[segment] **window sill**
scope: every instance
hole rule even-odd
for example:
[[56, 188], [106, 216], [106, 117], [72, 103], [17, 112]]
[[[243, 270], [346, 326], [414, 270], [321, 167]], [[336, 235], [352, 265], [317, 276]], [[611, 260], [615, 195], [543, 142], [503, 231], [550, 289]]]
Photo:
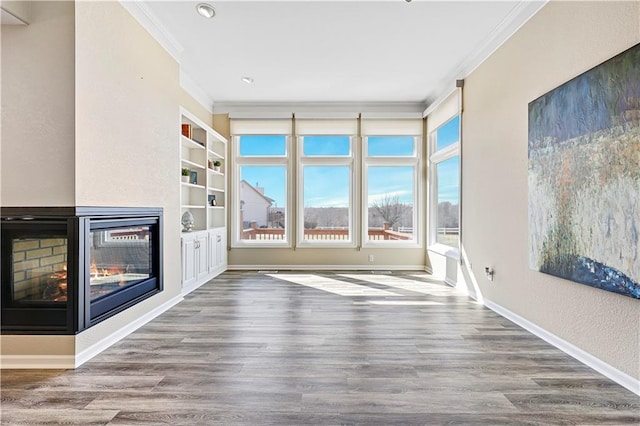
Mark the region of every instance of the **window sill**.
[[392, 241], [368, 241], [363, 244], [362, 248], [400, 248], [415, 249], [419, 249], [423, 247], [420, 244], [416, 242]]
[[436, 244], [430, 245], [427, 250], [456, 260], [460, 258], [459, 249], [449, 246], [437, 243]]
[[356, 248], [356, 244], [352, 241], [341, 243], [328, 241], [326, 242], [316, 242], [312, 243], [306, 242], [299, 242], [295, 249], [316, 249], [323, 248], [338, 249], [342, 248], [344, 249], [348, 248], [351, 249]]
[[240, 249], [263, 248], [292, 248], [291, 244], [287, 242], [271, 242], [257, 241], [254, 243], [250, 243], [234, 242], [231, 246], [231, 248], [236, 249]]

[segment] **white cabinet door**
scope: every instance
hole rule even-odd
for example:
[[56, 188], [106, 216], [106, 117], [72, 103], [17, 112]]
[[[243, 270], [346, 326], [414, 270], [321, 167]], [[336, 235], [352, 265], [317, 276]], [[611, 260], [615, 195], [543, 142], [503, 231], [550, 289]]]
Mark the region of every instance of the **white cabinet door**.
[[217, 228], [209, 231], [209, 245], [210, 249], [209, 254], [209, 272], [221, 272], [221, 268], [226, 267], [226, 260], [227, 256], [226, 249], [226, 230], [223, 228]]
[[218, 254], [217, 243], [217, 234], [216, 230], [209, 230], [209, 241], [208, 248], [209, 246], [208, 259], [208, 269], [209, 273], [213, 273], [217, 267], [217, 258]]
[[196, 254], [196, 240], [190, 235], [182, 238], [182, 275], [183, 287], [190, 285], [196, 281], [196, 263], [197, 259]]
[[226, 239], [226, 229], [222, 228], [217, 230], [216, 235], [216, 261], [217, 267], [223, 267], [226, 269], [227, 260]]
[[196, 235], [196, 279], [198, 280], [207, 275], [209, 271], [208, 266], [208, 234], [205, 230], [205, 232], [198, 232]]

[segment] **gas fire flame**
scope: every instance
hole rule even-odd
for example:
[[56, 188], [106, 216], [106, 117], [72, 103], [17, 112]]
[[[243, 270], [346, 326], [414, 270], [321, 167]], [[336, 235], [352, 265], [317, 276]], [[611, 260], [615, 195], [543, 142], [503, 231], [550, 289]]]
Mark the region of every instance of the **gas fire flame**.
[[90, 265], [90, 275], [92, 279], [99, 278], [99, 277], [120, 276], [120, 281], [119, 285], [122, 286], [126, 285], [123, 274], [125, 273], [124, 268], [119, 267], [113, 268], [98, 268], [96, 264], [93, 261]]

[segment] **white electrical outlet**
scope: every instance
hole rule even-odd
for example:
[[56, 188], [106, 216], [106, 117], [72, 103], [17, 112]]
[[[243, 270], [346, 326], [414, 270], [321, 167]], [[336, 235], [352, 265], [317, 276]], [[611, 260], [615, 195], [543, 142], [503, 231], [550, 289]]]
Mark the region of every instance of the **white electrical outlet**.
[[494, 275], [495, 273], [492, 267], [485, 267], [485, 274], [487, 278], [489, 281], [493, 281], [494, 279]]
[[375, 256], [373, 255], [369, 255], [369, 262], [374, 262], [375, 258]]

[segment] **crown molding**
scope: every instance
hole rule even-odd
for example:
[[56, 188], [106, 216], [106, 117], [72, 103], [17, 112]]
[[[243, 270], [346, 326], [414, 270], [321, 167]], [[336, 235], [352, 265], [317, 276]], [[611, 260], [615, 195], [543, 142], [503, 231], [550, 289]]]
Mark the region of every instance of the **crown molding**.
[[138, 22], [179, 64], [184, 48], [162, 24], [155, 14], [143, 3], [138, 0], [119, 0], [120, 3]]
[[139, 0], [119, 0], [121, 4], [138, 22], [174, 59], [180, 66], [180, 86], [190, 95], [206, 108], [209, 112], [213, 112], [213, 98], [206, 93], [184, 70], [181, 64], [181, 60], [184, 48], [173, 36], [166, 28], [159, 19], [144, 3]]
[[180, 86], [209, 112], [212, 113], [214, 112], [214, 100], [212, 96], [211, 96], [198, 85], [182, 67], [180, 67]]
[[426, 110], [435, 104], [439, 103], [451, 93], [456, 87], [456, 80], [465, 78], [468, 76], [516, 33], [525, 23], [537, 13], [550, 0], [521, 0], [497, 26], [493, 30], [487, 37], [480, 41], [469, 56], [462, 62], [457, 65], [447, 76], [434, 86], [438, 88], [427, 95], [425, 99]]
[[279, 113], [301, 113], [324, 114], [365, 113], [396, 114], [417, 113], [421, 114], [425, 107], [424, 103], [420, 102], [216, 102], [213, 113], [250, 114]]
[[[21, 17], [17, 14], [13, 13], [10, 11], [5, 9], [4, 7], [0, 6], [0, 21], [1, 25], [29, 25], [30, 16]], [[30, 4], [27, 5], [30, 6]]]

